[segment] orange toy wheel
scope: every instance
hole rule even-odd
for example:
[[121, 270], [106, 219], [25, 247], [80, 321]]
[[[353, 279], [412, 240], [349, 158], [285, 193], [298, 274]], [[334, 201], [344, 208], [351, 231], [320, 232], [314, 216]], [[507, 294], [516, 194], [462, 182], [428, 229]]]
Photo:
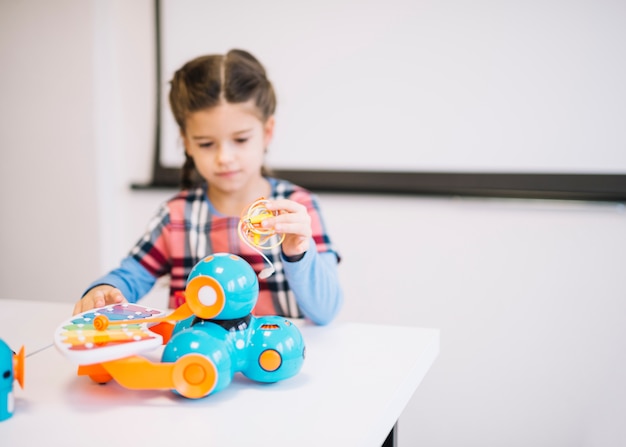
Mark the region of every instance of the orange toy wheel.
[[93, 381], [99, 384], [104, 384], [112, 380], [112, 377], [102, 364], [91, 364], [89, 365], [80, 365], [77, 372], [79, 376], [87, 376]]
[[101, 373], [97, 374], [90, 374], [89, 376], [91, 380], [99, 384], [104, 384], [112, 380], [112, 376], [110, 374], [106, 373]]
[[186, 301], [189, 307], [196, 316], [205, 319], [211, 319], [218, 315], [224, 307], [225, 301], [224, 291], [221, 286], [214, 278], [206, 276], [197, 276], [189, 281], [186, 287], [185, 292]]
[[172, 376], [174, 387], [182, 396], [189, 398], [200, 398], [206, 396], [213, 390], [217, 382], [218, 372], [213, 362], [206, 357], [199, 354], [187, 354], [176, 361], [173, 369]]
[[263, 370], [270, 372], [277, 371], [275, 370], [279, 369], [282, 363], [282, 358], [280, 354], [276, 350], [268, 349], [263, 351], [259, 357], [259, 364]]

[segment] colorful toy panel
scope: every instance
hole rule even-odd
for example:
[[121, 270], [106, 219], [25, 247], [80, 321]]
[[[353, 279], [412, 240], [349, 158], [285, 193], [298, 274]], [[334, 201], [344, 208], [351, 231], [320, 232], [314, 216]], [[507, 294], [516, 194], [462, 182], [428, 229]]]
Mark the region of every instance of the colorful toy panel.
[[[65, 321], [56, 331], [54, 337], [55, 346], [68, 358], [76, 364], [89, 364], [103, 362], [120, 358], [154, 349], [162, 345], [163, 340], [161, 335], [149, 330], [147, 319], [164, 316], [166, 312], [134, 304], [125, 303], [111, 305], [92, 311], [88, 311], [77, 315]], [[99, 316], [105, 316], [109, 322], [124, 322], [121, 324], [111, 324], [103, 330], [96, 328]]]

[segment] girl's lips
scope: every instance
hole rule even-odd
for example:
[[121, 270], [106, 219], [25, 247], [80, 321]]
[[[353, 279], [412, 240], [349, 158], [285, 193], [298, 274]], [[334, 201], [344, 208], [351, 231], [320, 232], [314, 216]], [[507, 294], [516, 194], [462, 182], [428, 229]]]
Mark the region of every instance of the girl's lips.
[[235, 175], [239, 172], [237, 171], [225, 171], [227, 172], [222, 172], [215, 174], [219, 177], [225, 178], [234, 176]]

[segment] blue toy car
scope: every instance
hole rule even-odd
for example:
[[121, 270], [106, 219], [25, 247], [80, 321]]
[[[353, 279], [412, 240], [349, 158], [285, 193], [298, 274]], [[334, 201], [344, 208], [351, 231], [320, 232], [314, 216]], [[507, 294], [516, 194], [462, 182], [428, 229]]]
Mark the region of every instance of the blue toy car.
[[[219, 253], [207, 257], [194, 266], [188, 278], [185, 293], [185, 303], [169, 315], [135, 304], [116, 304], [77, 315], [60, 327], [55, 335], [55, 344], [66, 355], [79, 363], [79, 375], [86, 375], [101, 383], [114, 379], [123, 386], [134, 389], [155, 389], [168, 388], [188, 398], [200, 398], [224, 389], [230, 384], [235, 374], [240, 373], [254, 381], [267, 383], [280, 381], [295, 376], [302, 367], [305, 355], [305, 345], [299, 329], [291, 321], [279, 316], [255, 316], [251, 314], [258, 298], [259, 288], [258, 278], [250, 265], [241, 257], [226, 253]], [[136, 354], [164, 343], [161, 363], [154, 363]]]

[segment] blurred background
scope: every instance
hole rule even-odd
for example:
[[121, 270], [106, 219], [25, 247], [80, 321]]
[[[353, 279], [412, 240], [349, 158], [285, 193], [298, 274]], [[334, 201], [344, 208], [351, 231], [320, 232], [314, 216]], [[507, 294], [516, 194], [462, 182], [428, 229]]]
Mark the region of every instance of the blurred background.
[[[626, 307], [624, 277], [626, 262], [626, 213], [622, 203], [515, 199], [340, 194], [326, 192], [319, 195], [329, 230], [342, 255], [340, 270], [347, 300], [338, 320], [440, 328], [441, 354], [399, 420], [399, 446], [626, 446], [626, 385]], [[0, 201], [3, 216], [0, 237], [0, 298], [67, 301], [68, 313], [89, 282], [116, 265], [135, 242], [158, 207], [175, 189], [131, 190], [131, 183], [151, 183], [158, 116], [154, 0], [0, 0]], [[604, 144], [570, 161], [589, 165], [596, 149], [599, 170], [624, 160], [624, 115], [613, 114], [614, 121], [583, 129], [586, 140], [600, 139]], [[530, 16], [541, 13], [544, 3], [568, 16], [574, 8], [588, 8], [590, 17], [607, 17], [609, 25], [626, 18], [624, 2], [511, 2]], [[615, 48], [603, 48], [603, 56], [624, 73], [624, 33], [615, 35]], [[285, 163], [280, 145], [270, 158], [276, 164], [309, 166], [307, 151], [291, 150]], [[146, 301], [165, 309], [165, 286], [159, 282]], [[550, 141], [562, 160], [567, 159], [569, 139]], [[384, 153], [384, 148], [355, 147], [349, 157], [358, 160], [362, 151]], [[419, 162], [409, 134], [404, 142], [413, 162]], [[607, 104], [626, 95], [623, 84], [608, 97]], [[592, 85], [599, 65], [583, 64]], [[475, 7], [487, 12], [499, 2], [478, 2]], [[568, 79], [554, 79], [557, 90]], [[417, 1], [414, 8], [435, 4]], [[607, 110], [587, 110], [590, 115]]]

